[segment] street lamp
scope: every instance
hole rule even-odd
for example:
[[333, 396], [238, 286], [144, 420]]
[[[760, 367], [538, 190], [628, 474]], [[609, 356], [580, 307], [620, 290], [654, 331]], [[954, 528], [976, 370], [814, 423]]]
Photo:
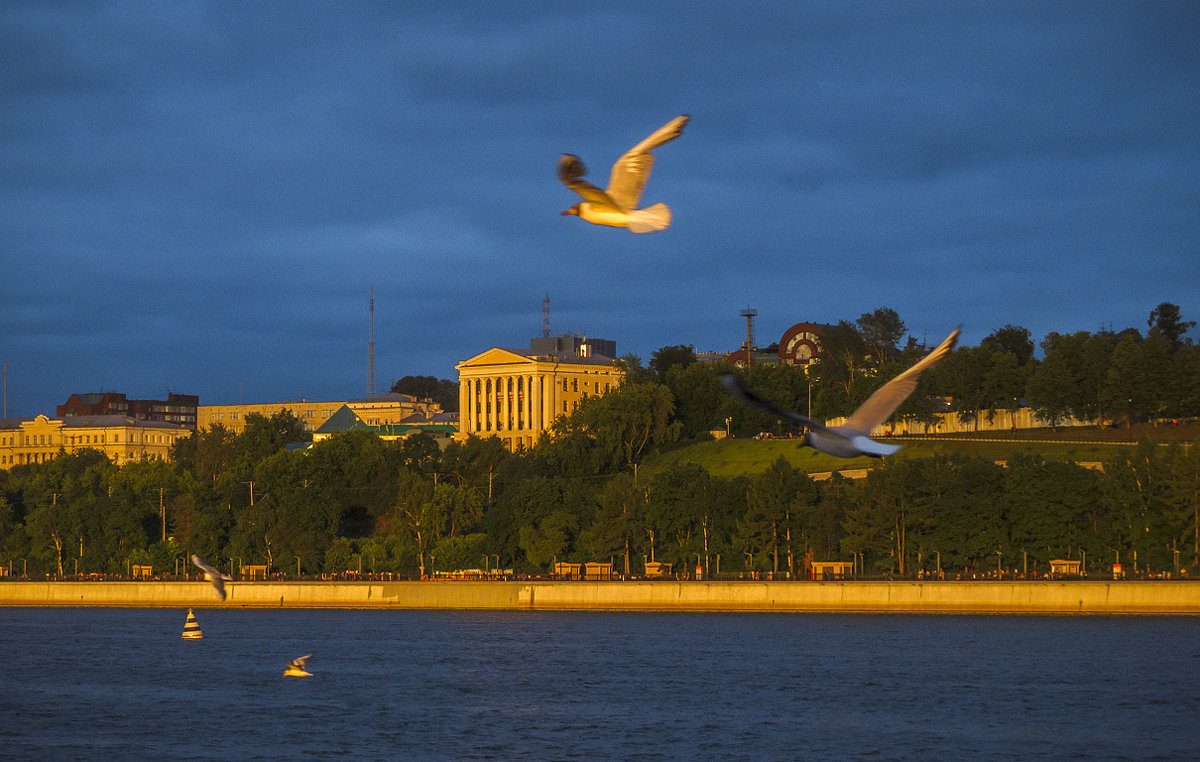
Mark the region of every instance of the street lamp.
[[301, 556], [295, 556], [296, 562], [296, 575], [299, 580], [301, 573]]

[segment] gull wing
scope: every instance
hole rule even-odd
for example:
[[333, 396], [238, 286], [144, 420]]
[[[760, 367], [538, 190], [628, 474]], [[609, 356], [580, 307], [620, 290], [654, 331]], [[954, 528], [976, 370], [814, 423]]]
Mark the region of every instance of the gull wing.
[[848, 418], [842, 428], [868, 435], [877, 426], [885, 421], [906, 398], [914, 391], [921, 373], [939, 362], [954, 348], [962, 326], [954, 329], [951, 334], [924, 358], [877, 390], [856, 410]]
[[611, 207], [615, 205], [612, 198], [603, 190], [587, 181], [582, 179], [587, 173], [586, 167], [579, 157], [571, 154], [562, 154], [559, 159], [557, 171], [560, 181], [568, 188], [576, 192], [586, 201]]
[[225, 577], [219, 571], [205, 562], [197, 555], [193, 554], [191, 557], [192, 563], [207, 574], [219, 579]]
[[298, 668], [302, 670], [305, 669], [305, 666], [308, 659], [312, 657], [311, 653], [301, 656], [288, 663], [288, 666]]
[[722, 374], [721, 382], [730, 394], [746, 403], [764, 410], [779, 417], [789, 419], [814, 430], [829, 431], [827, 427], [820, 423], [799, 413], [784, 409], [744, 389], [733, 374]]
[[659, 128], [620, 157], [613, 166], [607, 190], [608, 195], [619, 205], [627, 209], [636, 209], [654, 164], [654, 157], [649, 151], [679, 136], [690, 117], [682, 114]]

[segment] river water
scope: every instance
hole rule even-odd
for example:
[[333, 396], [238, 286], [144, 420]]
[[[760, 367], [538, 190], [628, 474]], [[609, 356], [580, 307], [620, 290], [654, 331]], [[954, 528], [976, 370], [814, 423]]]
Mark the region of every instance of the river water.
[[[7, 759], [709, 759], [1044, 759], [1195, 760], [1200, 746], [1200, 618], [1130, 617], [592, 613], [195, 609], [204, 640], [181, 640], [186, 609], [0, 608], [0, 758]], [[312, 678], [282, 678], [285, 662], [310, 651]]]

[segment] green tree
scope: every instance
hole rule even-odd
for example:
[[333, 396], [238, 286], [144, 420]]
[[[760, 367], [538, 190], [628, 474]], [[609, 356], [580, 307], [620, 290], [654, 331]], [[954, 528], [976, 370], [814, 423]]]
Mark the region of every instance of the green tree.
[[556, 510], [532, 523], [522, 526], [519, 531], [519, 544], [529, 562], [538, 568], [546, 568], [556, 559], [561, 560], [566, 559], [573, 550], [573, 542], [579, 530], [578, 518], [567, 510]]
[[1027, 384], [1026, 391], [1029, 403], [1040, 418], [1055, 427], [1070, 415], [1072, 408], [1072, 376], [1065, 357], [1062, 353], [1052, 352], [1036, 367]]
[[390, 391], [393, 393], [406, 394], [421, 400], [429, 399], [438, 404], [445, 412], [457, 412], [459, 407], [459, 384], [453, 380], [439, 379], [433, 376], [414, 376], [410, 375], [403, 377], [394, 383]]
[[1154, 396], [1149, 384], [1143, 351], [1139, 342], [1127, 334], [1117, 345], [1113, 351], [1099, 399], [1101, 414], [1113, 419], [1124, 419], [1127, 428], [1132, 428], [1133, 420], [1148, 413]]
[[633, 475], [621, 472], [607, 481], [599, 497], [599, 507], [591, 524], [580, 532], [579, 546], [590, 558], [601, 559], [618, 556], [623, 559], [623, 573], [627, 579], [631, 573], [631, 556], [640, 550], [645, 532], [646, 491], [638, 486]]
[[1029, 330], [1022, 327], [1007, 324], [1002, 328], [994, 331], [982, 340], [981, 345], [985, 347], [994, 353], [1010, 353], [1016, 358], [1019, 365], [1024, 366], [1033, 359], [1034, 349], [1034, 343]]
[[685, 368], [697, 361], [693, 345], [674, 345], [663, 347], [653, 352], [649, 365], [649, 369], [655, 376], [656, 380], [660, 383], [665, 383], [668, 375], [672, 368], [679, 367]]
[[870, 313], [864, 313], [857, 321], [858, 330], [870, 356], [877, 367], [885, 364], [895, 355], [900, 341], [907, 331], [904, 322], [892, 308], [882, 307]]
[[1169, 343], [1172, 351], [1178, 350], [1183, 343], [1181, 336], [1195, 326], [1195, 321], [1182, 321], [1179, 306], [1168, 302], [1163, 302], [1151, 311], [1148, 322], [1148, 328], [1157, 328], [1159, 332]]
[[805, 478], [794, 469], [784, 458], [780, 457], [765, 471], [749, 479], [745, 512], [738, 524], [738, 534], [745, 553], [754, 560], [754, 567], [761, 570], [769, 569], [774, 573], [780, 572], [781, 554], [789, 572], [794, 574], [793, 549], [791, 545], [793, 519], [797, 528], [802, 527], [801, 493]]
[[681, 565], [705, 553], [705, 542], [711, 535], [714, 525], [711, 495], [713, 479], [704, 468], [695, 464], [681, 463], [672, 465], [655, 475], [649, 484], [649, 499], [647, 507], [647, 531], [652, 559]]

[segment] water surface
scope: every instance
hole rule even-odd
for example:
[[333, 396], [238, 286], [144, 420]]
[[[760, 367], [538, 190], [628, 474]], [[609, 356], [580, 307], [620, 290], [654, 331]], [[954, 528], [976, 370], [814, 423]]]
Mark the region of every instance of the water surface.
[[[492, 612], [196, 609], [204, 640], [181, 640], [185, 609], [0, 608], [0, 644], [8, 660], [0, 679], [0, 759], [400, 759], [831, 759], [1195, 759], [1200, 723], [1200, 620], [1193, 618]], [[312, 678], [281, 678], [286, 661], [311, 651]]]

